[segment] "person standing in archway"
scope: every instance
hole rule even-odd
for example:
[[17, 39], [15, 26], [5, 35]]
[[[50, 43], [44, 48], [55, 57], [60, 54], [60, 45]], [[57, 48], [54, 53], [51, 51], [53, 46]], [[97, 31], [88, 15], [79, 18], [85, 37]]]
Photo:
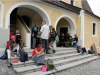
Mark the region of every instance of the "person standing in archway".
[[50, 30], [49, 31], [49, 26], [47, 26], [45, 21], [43, 21], [42, 24], [42, 26], [40, 30], [42, 43], [43, 45], [44, 51], [46, 51], [46, 54], [49, 54], [48, 49], [48, 41]]
[[54, 45], [55, 41], [56, 33], [55, 28], [52, 27], [51, 29], [53, 30], [50, 32], [50, 37], [51, 39], [49, 44], [52, 48], [52, 52], [55, 53]]
[[37, 39], [38, 28], [36, 24], [35, 24], [32, 29], [32, 48], [34, 49], [36, 45]]

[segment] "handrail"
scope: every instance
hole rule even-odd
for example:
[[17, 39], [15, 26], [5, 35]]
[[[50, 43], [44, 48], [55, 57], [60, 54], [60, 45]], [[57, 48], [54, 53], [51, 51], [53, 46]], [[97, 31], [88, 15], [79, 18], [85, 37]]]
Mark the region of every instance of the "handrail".
[[18, 15], [17, 16], [18, 18], [24, 27], [27, 31], [29, 33], [31, 33], [30, 29], [28, 27], [21, 17]]

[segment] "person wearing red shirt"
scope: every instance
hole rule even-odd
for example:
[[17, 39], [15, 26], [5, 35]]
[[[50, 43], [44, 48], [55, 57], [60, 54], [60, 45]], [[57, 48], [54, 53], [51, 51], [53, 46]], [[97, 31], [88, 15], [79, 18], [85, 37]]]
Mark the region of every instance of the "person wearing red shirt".
[[14, 35], [12, 35], [11, 38], [11, 40], [7, 42], [7, 53], [8, 63], [8, 67], [10, 67], [10, 61], [11, 55], [14, 56], [15, 56], [13, 53], [13, 51], [17, 50], [17, 54], [20, 54], [18, 53], [19, 51], [19, 46], [16, 42], [15, 39], [16, 39]]
[[32, 55], [32, 60], [35, 61], [36, 64], [39, 65], [44, 65], [44, 59], [45, 61], [44, 55], [45, 55], [43, 47], [42, 49], [42, 44], [40, 44], [33, 50]]

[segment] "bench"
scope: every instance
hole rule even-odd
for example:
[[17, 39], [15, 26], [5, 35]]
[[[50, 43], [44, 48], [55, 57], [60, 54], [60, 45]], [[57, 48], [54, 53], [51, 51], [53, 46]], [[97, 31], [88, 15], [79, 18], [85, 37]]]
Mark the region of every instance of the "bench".
[[70, 44], [73, 42], [59, 42], [59, 44], [65, 44], [66, 47], [70, 47]]

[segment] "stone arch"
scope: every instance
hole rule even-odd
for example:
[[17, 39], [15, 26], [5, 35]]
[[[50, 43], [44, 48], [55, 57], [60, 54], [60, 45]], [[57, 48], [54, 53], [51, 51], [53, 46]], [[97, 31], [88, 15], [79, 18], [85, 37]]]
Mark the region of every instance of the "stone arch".
[[5, 24], [5, 28], [9, 28], [10, 22], [10, 15], [13, 10], [18, 7], [26, 7], [34, 10], [39, 13], [39, 15], [44, 19], [42, 20], [46, 21], [47, 25], [51, 25], [51, 22], [49, 17], [45, 10], [38, 6], [38, 5], [28, 2], [21, 2], [19, 3], [18, 3], [12, 6], [7, 13], [6, 18]]
[[56, 30], [57, 25], [61, 18], [62, 19], [63, 18], [67, 20], [69, 23], [71, 27], [71, 35], [74, 36], [72, 35], [76, 34], [76, 25], [74, 21], [70, 16], [66, 15], [61, 15], [56, 21], [55, 26], [54, 26]]

